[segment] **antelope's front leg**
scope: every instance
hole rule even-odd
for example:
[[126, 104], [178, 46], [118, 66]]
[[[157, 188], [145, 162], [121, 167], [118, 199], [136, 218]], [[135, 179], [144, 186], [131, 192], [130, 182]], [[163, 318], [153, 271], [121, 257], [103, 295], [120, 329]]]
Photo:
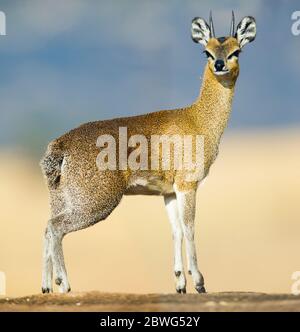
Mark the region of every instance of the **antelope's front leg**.
[[182, 246], [183, 234], [179, 218], [178, 207], [175, 193], [174, 194], [164, 196], [165, 204], [169, 219], [172, 229], [174, 248], [174, 271], [176, 287], [176, 291], [179, 293], [186, 293], [186, 281], [183, 264], [182, 255]]
[[194, 240], [194, 221], [195, 217], [196, 197], [196, 189], [191, 189], [187, 191], [181, 191], [176, 188], [176, 193], [178, 209], [180, 219], [185, 239], [186, 250], [188, 267], [189, 272], [192, 276], [194, 284], [194, 286], [198, 293], [205, 293], [204, 282], [203, 277], [198, 268], [196, 250]]

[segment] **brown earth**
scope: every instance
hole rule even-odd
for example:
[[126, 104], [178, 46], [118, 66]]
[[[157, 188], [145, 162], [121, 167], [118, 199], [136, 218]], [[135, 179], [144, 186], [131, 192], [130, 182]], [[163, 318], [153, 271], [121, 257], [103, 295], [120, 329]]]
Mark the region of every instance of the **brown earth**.
[[0, 311], [96, 311], [100, 312], [105, 311], [123, 311], [127, 312], [134, 311], [152, 311], [156, 312], [161, 311], [176, 311], [180, 312], [187, 311], [215, 312], [250, 311], [300, 311], [300, 296], [284, 294], [270, 294], [246, 292], [229, 292], [202, 294], [187, 294], [183, 295], [173, 294], [143, 294], [145, 295], [114, 293], [90, 292], [84, 292], [80, 293], [72, 293], [65, 295], [58, 294], [44, 295], [34, 295], [25, 297], [0, 299]]

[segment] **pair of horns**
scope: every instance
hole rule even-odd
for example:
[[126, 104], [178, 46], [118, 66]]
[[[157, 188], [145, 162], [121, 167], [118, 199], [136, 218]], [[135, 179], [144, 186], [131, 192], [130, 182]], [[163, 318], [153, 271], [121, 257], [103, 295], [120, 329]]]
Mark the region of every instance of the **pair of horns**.
[[[212, 16], [212, 11], [210, 11], [209, 23], [211, 34], [212, 37], [215, 38], [215, 33], [213, 21]], [[232, 19], [230, 29], [230, 36], [234, 37], [235, 29], [235, 18], [233, 10], [232, 12]]]

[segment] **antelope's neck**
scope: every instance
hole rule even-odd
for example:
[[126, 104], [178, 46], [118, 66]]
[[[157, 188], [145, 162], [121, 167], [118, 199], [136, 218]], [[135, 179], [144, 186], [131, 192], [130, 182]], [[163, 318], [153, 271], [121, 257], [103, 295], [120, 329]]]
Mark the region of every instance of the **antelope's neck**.
[[199, 97], [192, 106], [192, 110], [195, 120], [199, 127], [199, 130], [209, 138], [215, 141], [215, 143], [219, 143], [219, 141], [227, 124], [231, 111], [235, 85], [237, 74], [233, 77], [220, 76], [216, 77], [206, 65], [201, 89]]

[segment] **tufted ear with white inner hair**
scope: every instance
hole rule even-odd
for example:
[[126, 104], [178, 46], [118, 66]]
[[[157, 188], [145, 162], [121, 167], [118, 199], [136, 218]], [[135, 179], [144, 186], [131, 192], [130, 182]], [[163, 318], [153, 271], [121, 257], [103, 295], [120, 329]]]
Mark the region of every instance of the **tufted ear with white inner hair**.
[[251, 16], [245, 16], [240, 22], [237, 27], [236, 33], [235, 36], [241, 48], [248, 43], [253, 41], [255, 39], [256, 35], [256, 23], [255, 19]]
[[192, 20], [191, 35], [194, 42], [202, 44], [205, 46], [207, 45], [208, 41], [211, 37], [211, 31], [209, 26], [204, 19], [200, 18], [201, 17], [197, 17]]

